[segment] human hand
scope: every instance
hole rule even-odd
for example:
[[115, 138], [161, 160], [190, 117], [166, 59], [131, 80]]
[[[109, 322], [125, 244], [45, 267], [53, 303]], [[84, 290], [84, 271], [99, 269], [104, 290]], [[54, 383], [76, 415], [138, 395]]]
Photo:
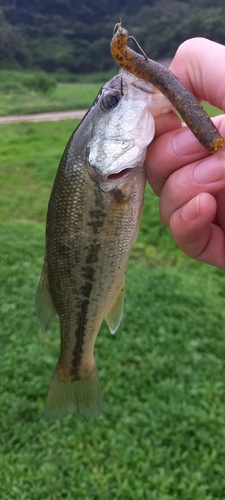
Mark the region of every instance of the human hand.
[[[189, 129], [183, 125], [175, 114], [171, 113], [156, 118], [156, 137], [149, 147], [145, 165], [147, 177], [154, 191], [160, 198], [160, 216], [163, 223], [169, 226], [177, 244], [187, 255], [195, 259], [220, 267], [225, 267], [225, 151], [221, 151], [212, 155], [203, 148]], [[221, 45], [203, 38], [196, 38], [184, 42], [179, 48], [171, 64], [170, 69], [189, 89], [200, 101], [204, 100], [225, 111], [225, 47]], [[225, 137], [225, 116], [221, 115], [212, 119], [223, 137]]]

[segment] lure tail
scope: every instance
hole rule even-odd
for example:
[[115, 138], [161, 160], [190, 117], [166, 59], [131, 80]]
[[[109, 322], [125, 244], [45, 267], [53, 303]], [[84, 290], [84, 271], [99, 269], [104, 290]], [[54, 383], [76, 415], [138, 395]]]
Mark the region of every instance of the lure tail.
[[62, 379], [61, 374], [57, 368], [51, 381], [44, 409], [44, 416], [48, 419], [54, 419], [63, 417], [69, 414], [82, 413], [87, 419], [96, 418], [101, 414], [102, 404], [102, 394], [99, 380], [96, 367], [95, 367], [91, 375], [83, 379], [71, 381], [71, 378], [66, 378]]

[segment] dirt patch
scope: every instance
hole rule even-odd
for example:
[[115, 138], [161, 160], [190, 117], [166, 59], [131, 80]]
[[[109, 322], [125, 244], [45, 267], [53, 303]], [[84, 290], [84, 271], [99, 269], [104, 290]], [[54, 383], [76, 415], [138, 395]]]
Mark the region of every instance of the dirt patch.
[[56, 112], [42, 113], [13, 116], [0, 116], [0, 124], [6, 124], [16, 122], [32, 122], [51, 121], [55, 121], [71, 119], [82, 119], [85, 114], [88, 110], [73, 110], [75, 111]]

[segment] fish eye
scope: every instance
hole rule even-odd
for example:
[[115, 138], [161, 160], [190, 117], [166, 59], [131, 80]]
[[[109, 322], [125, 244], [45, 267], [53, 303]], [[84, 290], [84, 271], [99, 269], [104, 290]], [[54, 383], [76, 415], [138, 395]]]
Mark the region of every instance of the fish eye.
[[104, 108], [104, 109], [108, 110], [113, 108], [116, 107], [120, 100], [120, 98], [118, 94], [116, 93], [109, 93], [105, 95], [102, 100], [102, 104]]

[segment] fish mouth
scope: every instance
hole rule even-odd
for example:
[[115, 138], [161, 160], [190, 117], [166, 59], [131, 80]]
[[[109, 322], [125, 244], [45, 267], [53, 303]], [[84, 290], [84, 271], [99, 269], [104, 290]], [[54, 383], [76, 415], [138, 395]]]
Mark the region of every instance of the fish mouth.
[[110, 174], [107, 177], [107, 181], [116, 181], [121, 179], [129, 175], [133, 169], [134, 168], [126, 168], [116, 173]]

